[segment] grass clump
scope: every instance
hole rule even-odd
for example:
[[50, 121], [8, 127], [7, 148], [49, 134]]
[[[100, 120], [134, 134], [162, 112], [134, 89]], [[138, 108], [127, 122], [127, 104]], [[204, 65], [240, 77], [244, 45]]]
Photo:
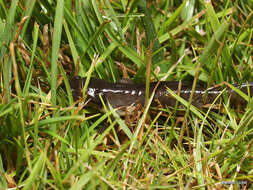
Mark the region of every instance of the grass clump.
[[[224, 111], [200, 110], [190, 107], [188, 102], [184, 102], [174, 93], [175, 98], [185, 106], [185, 114], [182, 118], [172, 109], [157, 111], [154, 117], [148, 118], [149, 102], [130, 130], [113, 109], [109, 109], [105, 114], [88, 109], [86, 104], [75, 106], [67, 80], [75, 75], [101, 78], [108, 81], [115, 82], [124, 76], [139, 82], [154, 80], [193, 81], [208, 87], [225, 82], [231, 83], [240, 83], [253, 80], [252, 71], [252, 1], [233, 1], [229, 0], [217, 1], [174, 0], [146, 1], [142, 0], [132, 1], [96, 1], [92, 0], [82, 1], [47, 1], [8, 1], [2, 0], [0, 4], [0, 176], [0, 190], [15, 187], [27, 189], [175, 189], [250, 188], [253, 180], [252, 149], [252, 103], [250, 98], [247, 108], [234, 110], [229, 104], [229, 99], [221, 103]], [[96, 131], [105, 125], [108, 119], [109, 126], [101, 135]], [[120, 124], [123, 132], [116, 132]], [[61, 86], [65, 86], [67, 94], [62, 90]], [[115, 119], [110, 121], [112, 114]]]

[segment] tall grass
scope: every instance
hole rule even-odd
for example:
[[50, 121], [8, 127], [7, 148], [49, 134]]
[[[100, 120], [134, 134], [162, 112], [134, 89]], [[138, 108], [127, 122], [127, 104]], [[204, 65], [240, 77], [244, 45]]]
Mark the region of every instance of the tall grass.
[[[187, 189], [250, 188], [253, 182], [252, 115], [253, 111], [251, 98], [246, 108], [232, 108], [227, 100], [221, 103], [223, 108], [217, 111], [194, 109], [188, 102], [183, 100], [174, 93], [170, 92], [184, 107], [184, 116], [178, 116], [178, 111], [173, 109], [159, 110], [152, 116], [149, 101], [143, 111], [130, 126], [110, 107], [105, 114], [87, 108], [85, 104], [75, 105], [67, 79], [75, 75], [101, 78], [108, 81], [115, 82], [124, 76], [132, 79], [136, 82], [143, 82], [153, 80], [194, 81], [208, 87], [225, 81], [232, 84], [253, 81], [252, 68], [252, 13], [253, 5], [252, 1], [232, 0], [199, 1], [193, 0], [128, 1], [122, 0], [108, 1], [83, 0], [35, 1], [31, 0], [21, 1], [16, 0], [10, 1], [0, 0], [0, 173], [0, 190], [15, 187], [27, 189]], [[98, 129], [106, 127], [106, 131], [98, 135]], [[150, 65], [150, 76], [146, 71]], [[62, 90], [63, 85], [67, 93]], [[112, 114], [115, 119], [111, 120]]]

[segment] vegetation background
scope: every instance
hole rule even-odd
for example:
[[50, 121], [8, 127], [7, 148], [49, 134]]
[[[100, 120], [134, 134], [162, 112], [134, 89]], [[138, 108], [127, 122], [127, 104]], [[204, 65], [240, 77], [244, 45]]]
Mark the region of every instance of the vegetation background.
[[[172, 109], [160, 110], [152, 119], [146, 120], [148, 105], [131, 130], [126, 125], [112, 109], [104, 114], [92, 111], [81, 105], [74, 105], [68, 81], [72, 76], [92, 76], [113, 82], [123, 77], [132, 79], [136, 82], [143, 82], [152, 80], [195, 81], [208, 87], [225, 81], [229, 83], [240, 83], [253, 80], [252, 46], [253, 22], [252, 14], [253, 0], [137, 0], [133, 1], [127, 0], [42, 0], [0, 0], [0, 161], [0, 189], [14, 188], [31, 189], [229, 189], [251, 189], [253, 181], [253, 130], [252, 125], [253, 107], [250, 99], [247, 107], [241, 110], [230, 108], [228, 100], [220, 103], [223, 108], [216, 112], [209, 110], [201, 111], [187, 106], [184, 117], [177, 117], [177, 111]], [[112, 113], [116, 118], [102, 134], [98, 135], [97, 131], [105, 122]], [[116, 129], [119, 124], [123, 132], [117, 134]], [[66, 94], [59, 85], [66, 86]]]

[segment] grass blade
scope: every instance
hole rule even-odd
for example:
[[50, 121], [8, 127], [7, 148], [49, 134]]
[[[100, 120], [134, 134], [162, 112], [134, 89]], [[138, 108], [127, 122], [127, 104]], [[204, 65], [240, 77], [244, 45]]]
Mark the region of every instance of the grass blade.
[[51, 67], [51, 95], [52, 105], [55, 106], [56, 104], [56, 93], [57, 75], [57, 68], [58, 54], [60, 46], [62, 30], [63, 15], [64, 9], [64, 0], [58, 0], [56, 10], [54, 24], [54, 30], [52, 44], [52, 48]]

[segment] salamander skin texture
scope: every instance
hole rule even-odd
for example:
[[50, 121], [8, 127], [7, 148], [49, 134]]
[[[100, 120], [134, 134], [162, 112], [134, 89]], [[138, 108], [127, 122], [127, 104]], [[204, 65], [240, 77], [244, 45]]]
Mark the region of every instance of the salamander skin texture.
[[[109, 102], [114, 108], [121, 107], [126, 107], [132, 105], [141, 104], [143, 105], [145, 101], [145, 84], [138, 84], [116, 83], [110, 83], [100, 79], [91, 78], [87, 90], [87, 94], [90, 102], [101, 106], [100, 95], [101, 95], [103, 99]], [[176, 93], [178, 93], [179, 86], [179, 82], [169, 82], [165, 81], [157, 84], [157, 82], [150, 82], [150, 95], [157, 85], [152, 105], [155, 106], [158, 104], [164, 107], [169, 106], [174, 107], [176, 103], [176, 99], [169, 94], [167, 88], [169, 88]], [[197, 85], [195, 89], [192, 101], [192, 105], [200, 108], [208, 104], [212, 104], [216, 97], [224, 90], [220, 87], [215, 87], [207, 89], [201, 86]], [[82, 96], [82, 92], [86, 79], [87, 78], [75, 77], [69, 80], [74, 100], [79, 100]], [[247, 101], [230, 88], [227, 86], [226, 91], [230, 99], [231, 104], [234, 106], [238, 105], [243, 106], [247, 105]], [[180, 95], [183, 99], [188, 100], [192, 92], [192, 83], [182, 83], [180, 90]], [[249, 83], [243, 83], [239, 85], [235, 84], [234, 86], [242, 91], [247, 95], [253, 96], [253, 82]]]

